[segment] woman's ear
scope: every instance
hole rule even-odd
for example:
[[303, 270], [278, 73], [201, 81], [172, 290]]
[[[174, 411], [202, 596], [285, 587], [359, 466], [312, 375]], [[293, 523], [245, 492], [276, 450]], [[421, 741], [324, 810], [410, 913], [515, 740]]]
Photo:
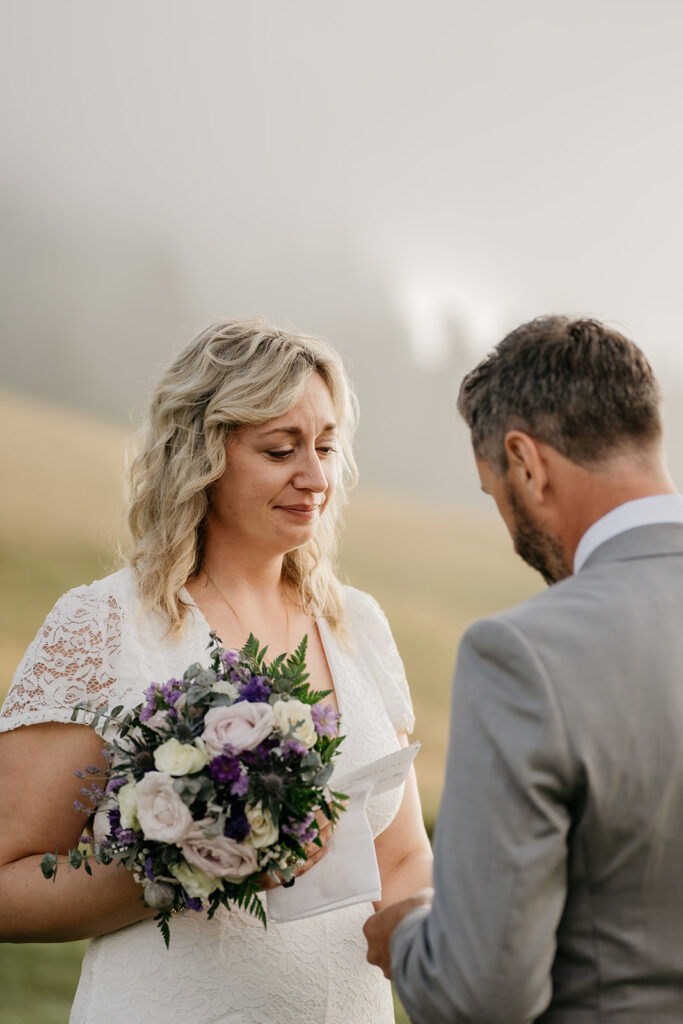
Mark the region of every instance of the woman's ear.
[[508, 475], [514, 479], [516, 487], [525, 491], [530, 499], [537, 505], [543, 504], [548, 484], [548, 476], [546, 463], [538, 443], [533, 437], [520, 430], [512, 430], [507, 433], [504, 440], [504, 444], [508, 462]]

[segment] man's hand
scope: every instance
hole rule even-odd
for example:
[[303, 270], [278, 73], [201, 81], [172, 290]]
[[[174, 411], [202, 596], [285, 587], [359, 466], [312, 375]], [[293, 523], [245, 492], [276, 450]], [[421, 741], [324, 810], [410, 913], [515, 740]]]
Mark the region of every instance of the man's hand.
[[368, 919], [363, 928], [368, 945], [367, 958], [370, 964], [377, 965], [382, 970], [386, 978], [391, 979], [391, 966], [390, 939], [394, 930], [407, 914], [417, 907], [425, 905], [431, 906], [434, 890], [430, 888], [425, 888], [408, 897], [393, 904]]

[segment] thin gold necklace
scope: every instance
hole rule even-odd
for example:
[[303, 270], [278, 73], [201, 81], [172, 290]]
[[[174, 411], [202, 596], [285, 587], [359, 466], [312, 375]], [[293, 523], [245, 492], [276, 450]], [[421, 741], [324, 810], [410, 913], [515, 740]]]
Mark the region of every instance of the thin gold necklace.
[[[210, 575], [207, 569], [203, 566], [203, 570], [208, 580], [221, 598], [229, 608], [244, 631], [248, 634], [254, 633], [245, 624], [232, 604]], [[286, 631], [287, 653], [290, 653], [290, 622], [287, 599], [284, 602], [286, 621]]]

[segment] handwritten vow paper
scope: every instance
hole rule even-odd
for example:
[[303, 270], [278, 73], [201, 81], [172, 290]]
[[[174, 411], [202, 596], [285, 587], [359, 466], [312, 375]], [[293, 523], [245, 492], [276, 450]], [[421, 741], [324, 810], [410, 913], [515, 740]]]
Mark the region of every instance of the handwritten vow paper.
[[328, 912], [354, 903], [380, 900], [381, 884], [372, 833], [366, 810], [368, 798], [397, 787], [403, 782], [420, 747], [420, 742], [408, 746], [342, 776], [333, 775], [330, 787], [349, 796], [348, 804], [330, 841], [328, 854], [309, 871], [299, 877], [292, 888], [279, 887], [266, 891], [268, 917], [275, 922], [284, 922]]

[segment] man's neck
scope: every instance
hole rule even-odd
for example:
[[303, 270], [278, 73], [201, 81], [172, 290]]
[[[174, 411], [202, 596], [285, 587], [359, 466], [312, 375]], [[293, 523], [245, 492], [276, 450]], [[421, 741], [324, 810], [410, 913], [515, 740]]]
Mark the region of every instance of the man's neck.
[[630, 453], [614, 456], [594, 470], [575, 465], [563, 481], [564, 490], [563, 505], [566, 510], [564, 526], [564, 546], [569, 565], [573, 564], [576, 549], [582, 537], [591, 526], [614, 509], [630, 501], [662, 494], [675, 494], [677, 490], [665, 466], [660, 451], [634, 455]]

